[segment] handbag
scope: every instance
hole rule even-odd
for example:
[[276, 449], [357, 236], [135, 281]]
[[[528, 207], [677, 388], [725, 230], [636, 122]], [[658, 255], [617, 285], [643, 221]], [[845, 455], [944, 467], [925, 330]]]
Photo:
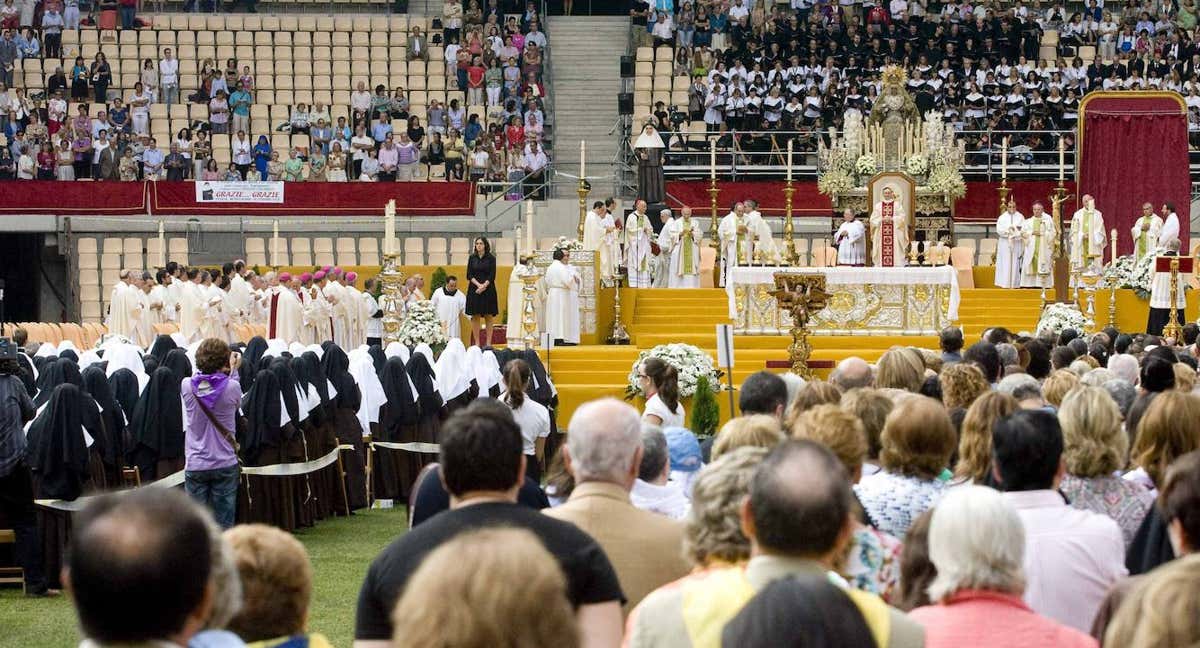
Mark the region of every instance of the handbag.
[[218, 421], [211, 411], [196, 394], [194, 394], [197, 404], [213, 426], [220, 432], [222, 436], [233, 449], [240, 468], [242, 461], [240, 454], [241, 448], [232, 432]]

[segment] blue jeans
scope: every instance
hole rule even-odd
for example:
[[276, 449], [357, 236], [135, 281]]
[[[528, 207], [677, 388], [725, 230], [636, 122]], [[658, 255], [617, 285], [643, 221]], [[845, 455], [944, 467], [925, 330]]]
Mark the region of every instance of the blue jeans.
[[121, 28], [124, 30], [133, 29], [134, 27], [136, 12], [136, 6], [122, 6], [119, 7], [119, 14], [121, 22]]
[[210, 470], [185, 472], [185, 488], [188, 494], [211, 510], [217, 523], [224, 529], [234, 526], [237, 502], [237, 495], [240, 470], [238, 464], [229, 467]]

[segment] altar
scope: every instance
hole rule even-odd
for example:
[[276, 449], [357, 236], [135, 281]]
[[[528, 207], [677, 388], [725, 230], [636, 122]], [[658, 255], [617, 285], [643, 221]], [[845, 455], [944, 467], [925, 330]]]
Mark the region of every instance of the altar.
[[787, 335], [791, 327], [791, 315], [780, 309], [772, 292], [775, 288], [774, 275], [778, 273], [821, 274], [826, 277], [826, 290], [829, 294], [827, 307], [812, 314], [809, 328], [812, 335], [936, 335], [957, 319], [960, 296], [956, 271], [952, 266], [888, 268], [862, 267], [824, 267], [808, 268], [761, 266], [734, 267], [726, 287], [730, 317], [734, 323], [734, 333], [742, 335]]

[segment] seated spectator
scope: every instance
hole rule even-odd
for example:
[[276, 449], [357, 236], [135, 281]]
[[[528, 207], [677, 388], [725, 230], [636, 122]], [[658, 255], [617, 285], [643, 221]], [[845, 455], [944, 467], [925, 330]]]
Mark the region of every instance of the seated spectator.
[[976, 399], [967, 410], [960, 427], [957, 462], [954, 468], [955, 484], [964, 483], [989, 486], [995, 485], [992, 467], [992, 429], [996, 421], [1015, 412], [1020, 407], [1016, 399], [1004, 392], [989, 392]]
[[1195, 433], [1192, 422], [1200, 415], [1200, 397], [1173, 391], [1164, 391], [1153, 398], [1145, 412], [1135, 423], [1136, 435], [1130, 453], [1130, 462], [1138, 467], [1125, 475], [1125, 479], [1147, 488], [1155, 495], [1157, 486], [1169, 465], [1178, 457], [1200, 447], [1200, 440]]
[[1016, 508], [1025, 529], [1025, 600], [1035, 612], [1082, 631], [1088, 630], [1109, 586], [1127, 574], [1124, 564], [1125, 546], [1119, 526], [1110, 517], [1071, 507], [1057, 490], [1065, 472], [1062, 459], [1063, 435], [1056, 417], [1045, 410], [1018, 411], [998, 421], [993, 428], [993, 459], [995, 476], [1006, 500]]
[[926, 648], [947, 648], [968, 645], [984, 648], [1017, 645], [1039, 645], [1086, 648], [1096, 645], [1092, 639], [1079, 631], [1038, 615], [1020, 599], [1026, 584], [1023, 572], [1025, 541], [1021, 519], [1014, 508], [995, 490], [979, 486], [965, 486], [954, 490], [941, 500], [933, 511], [928, 537], [929, 557], [938, 572], [928, 591], [934, 604], [913, 610], [909, 616], [924, 627]]
[[673, 519], [682, 519], [687, 514], [690, 504], [679, 483], [669, 481], [671, 469], [667, 440], [660, 429], [648, 428], [642, 431], [642, 455], [637, 478], [630, 492], [631, 503], [637, 508], [666, 516]]
[[[448, 645], [457, 646], [519, 645], [534, 648], [574, 648], [580, 645], [579, 627], [568, 596], [567, 582], [555, 558], [530, 531], [521, 529], [486, 528], [460, 534], [431, 552], [412, 576], [392, 615], [396, 646], [435, 648]], [[508, 586], [520, 582], [520, 588]]]
[[190, 638], [203, 628], [213, 606], [211, 542], [205, 512], [178, 489], [147, 488], [100, 496], [90, 501], [74, 519], [74, 531], [65, 576], [81, 629], [88, 642], [100, 645], [187, 645]]
[[277, 528], [261, 524], [243, 524], [228, 530], [225, 534], [240, 577], [243, 599], [242, 607], [227, 626], [246, 642], [261, 642], [265, 645], [279, 645], [286, 641], [286, 645], [299, 648], [329, 646], [322, 635], [307, 633], [306, 628], [312, 591], [312, 569], [305, 546], [292, 535]]

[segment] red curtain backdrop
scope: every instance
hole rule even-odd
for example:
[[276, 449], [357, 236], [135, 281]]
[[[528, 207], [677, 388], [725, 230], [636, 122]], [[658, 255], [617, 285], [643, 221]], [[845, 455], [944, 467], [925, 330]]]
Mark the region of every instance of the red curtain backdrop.
[[397, 214], [403, 216], [457, 216], [474, 214], [474, 186], [466, 182], [418, 182], [384, 183], [359, 182], [343, 183], [315, 182], [285, 183], [283, 204], [234, 203], [204, 204], [195, 202], [195, 187], [193, 182], [160, 182], [149, 182], [151, 212], [157, 215], [246, 215], [254, 216], [295, 215], [381, 216], [389, 199], [396, 199]]
[[1165, 202], [1173, 202], [1179, 217], [1183, 249], [1187, 250], [1190, 225], [1190, 185], [1186, 118], [1182, 97], [1174, 93], [1139, 93], [1120, 92], [1088, 95], [1080, 109], [1081, 164], [1079, 168], [1079, 196], [1090, 193], [1095, 199], [1096, 207], [1104, 214], [1106, 227], [1118, 229], [1118, 254], [1130, 254], [1134, 245], [1129, 231], [1141, 213], [1141, 203], [1152, 202], [1157, 210]]
[[[718, 197], [718, 211], [722, 216], [729, 211], [733, 203], [748, 198], [759, 200], [761, 210], [765, 215], [784, 216], [783, 181], [717, 182], [721, 193]], [[1000, 212], [998, 189], [999, 183], [983, 182], [968, 182], [966, 195], [955, 203], [955, 221], [967, 223], [994, 223]], [[708, 214], [710, 202], [708, 181], [673, 181], [667, 183], [668, 201], [672, 207], [689, 206], [699, 214]], [[816, 181], [794, 182], [793, 215], [799, 217], [828, 217], [832, 215], [832, 205], [827, 197], [818, 192]], [[1009, 184], [1013, 197], [1022, 211], [1028, 215], [1032, 202], [1040, 200], [1049, 208], [1049, 196], [1057, 183], [1050, 181], [1014, 181]], [[1075, 191], [1074, 182], [1066, 182], [1067, 191]]]
[[473, 185], [467, 182], [353, 183], [286, 183], [283, 204], [248, 204], [244, 203], [202, 204], [195, 202], [195, 190], [193, 182], [84, 182], [35, 181], [0, 181], [0, 214], [99, 215], [123, 216], [132, 215], [172, 215], [257, 216], [280, 215], [382, 216], [388, 199], [396, 199], [398, 216], [462, 216], [475, 214], [475, 195]]
[[146, 188], [142, 182], [100, 182], [86, 181], [64, 182], [43, 180], [0, 181], [0, 214], [77, 215], [112, 215], [116, 216], [146, 214], [147, 209]]

